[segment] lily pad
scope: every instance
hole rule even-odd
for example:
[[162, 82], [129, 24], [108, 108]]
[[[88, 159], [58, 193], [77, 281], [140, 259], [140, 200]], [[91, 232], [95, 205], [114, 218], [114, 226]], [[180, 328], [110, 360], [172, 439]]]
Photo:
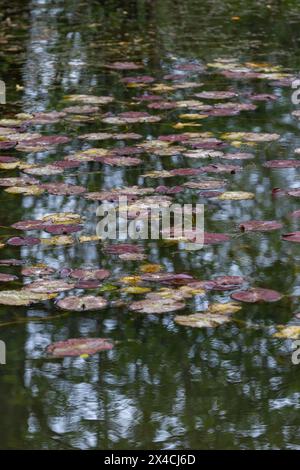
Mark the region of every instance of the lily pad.
[[134, 302], [129, 305], [129, 309], [136, 312], [140, 313], [149, 314], [160, 314], [167, 313], [179, 310], [185, 308], [185, 303], [181, 302], [168, 298], [159, 298], [154, 301], [152, 298]]
[[270, 160], [264, 163], [263, 166], [267, 168], [281, 169], [288, 168], [296, 168], [300, 167], [300, 160], [291, 159], [287, 160]]
[[224, 192], [220, 195], [218, 197], [219, 200], [246, 200], [253, 199], [255, 198], [255, 194], [250, 192], [240, 191], [226, 191], [228, 192]]
[[63, 299], [57, 302], [57, 306], [62, 309], [67, 310], [79, 311], [96, 310], [104, 309], [107, 305], [107, 301], [103, 298], [99, 296], [85, 296], [81, 297], [77, 296], [71, 296]]
[[0, 291], [0, 304], [4, 305], [19, 306], [28, 306], [33, 303], [41, 302], [56, 297], [56, 293], [40, 293], [29, 291], [25, 289], [19, 290], [4, 290]]
[[291, 325], [289, 326], [283, 327], [279, 327], [279, 331], [273, 335], [275, 338], [290, 339], [299, 339], [300, 337], [300, 326], [298, 325]]
[[8, 282], [13, 281], [18, 279], [18, 277], [14, 275], [2, 273], [0, 273], [0, 282]]
[[64, 341], [60, 341], [52, 344], [47, 347], [46, 353], [54, 357], [73, 357], [85, 355], [92, 355], [102, 351], [105, 351], [113, 349], [114, 345], [112, 341], [108, 339], [104, 338], [80, 338], [76, 339], [71, 339]]
[[180, 316], [176, 316], [174, 320], [178, 325], [199, 328], [214, 328], [233, 321], [232, 320], [230, 315], [219, 314], [215, 313], [216, 314], [210, 314], [196, 313], [196, 314]]
[[73, 278], [83, 280], [102, 280], [110, 276], [110, 271], [109, 271], [105, 269], [95, 269], [92, 268], [88, 269], [75, 269], [71, 270], [70, 275]]
[[293, 242], [298, 243], [300, 243], [300, 231], [294, 231], [296, 232], [287, 233], [282, 235], [282, 239], [285, 241]]
[[17, 246], [31, 246], [36, 245], [40, 243], [40, 239], [39, 238], [29, 237], [13, 237], [9, 239], [8, 238], [7, 243], [8, 245]]
[[267, 289], [261, 288], [251, 288], [251, 289], [243, 291], [236, 292], [231, 294], [231, 298], [238, 301], [243, 302], [249, 303], [266, 302], [275, 302], [280, 300], [283, 296], [282, 294], [274, 290]]
[[280, 229], [284, 226], [280, 222], [274, 221], [265, 221], [253, 220], [251, 221], [247, 221], [240, 224], [239, 223], [239, 227], [241, 231], [262, 231], [262, 232], [266, 231], [270, 231]]
[[25, 290], [29, 290], [30, 292], [48, 294], [50, 293], [63, 292], [74, 288], [74, 284], [65, 282], [61, 280], [48, 280], [50, 279], [44, 280], [43, 279], [31, 283], [26, 285], [24, 288]]

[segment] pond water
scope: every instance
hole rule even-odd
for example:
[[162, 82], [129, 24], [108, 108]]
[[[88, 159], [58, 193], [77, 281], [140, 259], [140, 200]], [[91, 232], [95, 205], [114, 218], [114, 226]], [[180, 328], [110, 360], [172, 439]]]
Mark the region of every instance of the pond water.
[[[0, 448], [17, 449], [280, 449], [300, 448], [300, 366], [291, 363], [292, 339], [275, 336], [286, 325], [299, 326], [299, 244], [284, 240], [281, 235], [299, 230], [299, 218], [289, 216], [300, 207], [297, 198], [283, 192], [300, 187], [298, 163], [278, 169], [263, 166], [269, 160], [299, 159], [295, 149], [300, 147], [298, 116], [291, 114], [299, 108], [292, 101], [292, 80], [299, 73], [300, 55], [299, 41], [300, 11], [298, 1], [170, 0], [103, 1], [39, 0], [10, 2], [1, 0], [0, 77], [6, 84], [6, 104], [1, 106], [1, 143], [15, 133], [16, 146], [1, 147], [1, 156], [15, 157], [18, 163], [7, 169], [2, 158], [0, 178], [23, 177], [30, 166], [53, 163], [82, 150], [97, 148], [142, 160], [135, 166], [124, 166], [124, 160], [80, 162], [80, 167], [66, 168], [63, 174], [51, 174], [52, 165], [36, 177], [39, 184], [61, 182], [83, 186], [89, 193], [136, 185], [145, 188], [181, 186], [181, 191], [170, 196], [178, 203], [205, 203], [205, 231], [230, 235], [229, 241], [205, 245], [202, 250], [188, 251], [182, 243], [152, 240], [127, 241], [143, 249], [144, 260], [128, 260], [111, 253], [106, 247], [120, 242], [81, 241], [79, 236], [95, 236], [98, 202], [77, 194], [58, 195], [37, 189], [35, 194], [16, 194], [1, 186], [1, 259], [21, 259], [23, 266], [1, 265], [1, 272], [18, 276], [15, 280], [1, 283], [1, 290], [18, 289], [41, 278], [27, 275], [23, 268], [43, 263], [55, 271], [48, 278], [70, 283], [69, 268], [102, 268], [111, 272], [96, 288], [76, 289], [58, 294], [58, 300], [70, 295], [102, 295], [109, 303], [104, 310], [79, 312], [60, 310], [55, 299], [23, 305], [0, 305], [0, 339], [6, 343], [6, 365], [0, 365]], [[130, 310], [132, 302], [145, 299], [145, 294], [131, 294], [124, 289], [135, 284], [158, 291], [165, 287], [180, 290], [180, 286], [122, 278], [159, 268], [147, 265], [160, 265], [163, 272], [192, 275], [195, 280], [212, 280], [219, 276], [243, 276], [245, 285], [227, 290], [210, 290], [184, 299], [185, 308], [177, 312], [145, 314]], [[84, 218], [82, 232], [71, 234], [73, 244], [59, 245], [36, 244], [19, 246], [7, 244], [8, 238], [25, 236], [51, 239], [56, 236], [43, 231], [19, 231], [10, 226], [18, 221], [36, 219], [55, 212], [72, 212]], [[238, 303], [241, 309], [217, 328], [195, 328], [174, 322], [175, 315], [196, 314], [206, 310], [212, 303], [232, 302], [232, 293], [254, 287], [276, 290], [283, 295], [277, 302]], [[45, 351], [50, 344], [70, 339], [99, 337], [114, 340], [114, 349], [86, 356], [52, 358]], [[227, 180], [220, 190], [253, 192], [253, 199], [223, 200], [182, 184], [204, 180]], [[69, 142], [33, 148], [20, 141], [22, 132], [69, 136]], [[128, 111], [146, 112], [161, 119], [155, 122], [116, 124], [110, 117]], [[278, 230], [240, 232], [240, 223], [249, 220], [277, 221], [283, 225]], [[184, 156], [197, 147], [192, 136], [162, 147], [157, 137], [186, 133], [209, 133], [198, 135], [198, 158]], [[115, 100], [91, 110], [86, 98], [72, 102], [64, 97], [76, 95], [111, 96]], [[33, 119], [34, 113], [57, 111], [73, 106], [80, 107], [45, 124]], [[168, 176], [160, 171], [200, 167], [217, 164], [205, 174]], [[234, 96], [222, 100], [196, 93], [230, 90]], [[98, 132], [114, 134], [105, 140], [85, 140], [77, 136]], [[122, 69], [106, 67], [117, 62], [132, 62], [142, 67]], [[229, 160], [223, 157], [234, 152], [252, 154], [252, 158]], [[223, 172], [221, 165], [238, 165], [242, 171]], [[117, 133], [140, 133], [138, 140], [127, 139]], [[236, 135], [229, 139], [227, 132], [253, 132], [255, 136]], [[22, 112], [18, 122], [2, 121]], [[154, 171], [160, 172], [156, 178], [141, 176]], [[220, 138], [221, 144], [211, 141], [203, 142], [203, 138]], [[166, 156], [162, 150], [182, 147]], [[282, 188], [282, 193], [272, 194], [272, 188]], [[123, 78], [142, 77], [128, 82]], [[261, 133], [268, 134], [261, 143]], [[219, 103], [235, 103], [224, 107]], [[136, 155], [136, 147], [144, 151]]]

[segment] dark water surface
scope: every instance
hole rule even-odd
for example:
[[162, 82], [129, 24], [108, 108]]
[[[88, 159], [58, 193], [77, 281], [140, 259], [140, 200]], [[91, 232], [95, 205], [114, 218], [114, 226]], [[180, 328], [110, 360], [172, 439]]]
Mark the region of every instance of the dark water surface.
[[[149, 111], [162, 117], [159, 123], [113, 126], [97, 120], [90, 122], [65, 120], [51, 125], [32, 126], [29, 131], [72, 136], [71, 142], [48, 151], [33, 153], [4, 151], [0, 154], [20, 157], [30, 163], [48, 163], [83, 148], [136, 145], [135, 141], [111, 141], [85, 142], [75, 137], [88, 132], [138, 132], [146, 139], [181, 132], [212, 132], [216, 138], [224, 132], [243, 131], [279, 133], [278, 141], [242, 147], [239, 151], [253, 152], [255, 159], [240, 162], [244, 170], [234, 175], [210, 175], [228, 180], [228, 190], [255, 192], [255, 200], [227, 202], [205, 199], [206, 231], [236, 234], [238, 222], [249, 219], [280, 220], [285, 227], [280, 231], [235, 236], [229, 243], [208, 246], [194, 253], [162, 242], [137, 242], [145, 247], [146, 262], [162, 264], [167, 271], [192, 274], [198, 279], [210, 279], [218, 275], [244, 275], [251, 285], [279, 290], [285, 296], [277, 303], [244, 304], [235, 321], [214, 329], [190, 328], [174, 324], [174, 314], [146, 315], [130, 312], [126, 306], [95, 312], [60, 314], [53, 301], [25, 307], [0, 307], [0, 338], [7, 346], [7, 364], [0, 366], [0, 448], [87, 449], [277, 449], [300, 448], [300, 366], [291, 364], [291, 342], [273, 337], [277, 325], [289, 323], [300, 309], [299, 244], [281, 241], [280, 234], [299, 229], [299, 222], [287, 216], [300, 207], [295, 197], [272, 198], [271, 191], [273, 187], [288, 188], [300, 186], [299, 168], [274, 170], [261, 166], [266, 160], [295, 158], [294, 149], [300, 146], [298, 120], [290, 114], [298, 108], [291, 101], [292, 87], [276, 86], [269, 80], [227, 79], [210, 66], [203, 71], [188, 72], [186, 80], [204, 83], [203, 87], [166, 92], [163, 99], [194, 99], [194, 93], [206, 90], [232, 90], [242, 95], [264, 93], [277, 95], [277, 101], [257, 102], [257, 109], [234, 116], [212, 117], [196, 121], [203, 127], [172, 128], [175, 123], [186, 122], [178, 115], [191, 111], [184, 109]], [[1, 118], [13, 117], [15, 113], [60, 110], [64, 107], [63, 96], [71, 94], [112, 95], [116, 101], [103, 109], [116, 113], [135, 110], [148, 112], [147, 103], [135, 104], [134, 99], [156, 83], [175, 84], [162, 77], [187, 64], [205, 65], [222, 59], [253, 64], [267, 63], [270, 67], [279, 66], [281, 71], [297, 75], [300, 65], [300, 7], [297, 1], [234, 1], [208, 0], [96, 1], [54, 0], [12, 1], [0, 0], [0, 78], [7, 83], [7, 104], [1, 107]], [[182, 156], [164, 157], [147, 154], [141, 166], [127, 168], [88, 163], [65, 173], [64, 181], [81, 185], [93, 191], [137, 184], [149, 186], [182, 184], [188, 178], [141, 179], [140, 175], [155, 170], [200, 166], [210, 162], [189, 159]], [[77, 243], [69, 247], [24, 247], [6, 246], [1, 249], [0, 257], [23, 259], [28, 266], [44, 262], [58, 270], [65, 267], [100, 266], [112, 271], [112, 285], [124, 276], [138, 274], [141, 262], [130, 262], [105, 254], [101, 243]], [[6, 193], [1, 187], [1, 241], [19, 234], [9, 226], [22, 219], [37, 219], [47, 213], [72, 211], [88, 217], [84, 234], [95, 234], [97, 204], [77, 196], [56, 196], [45, 193], [37, 197]], [[74, 337], [110, 337], [118, 342], [113, 350], [85, 358], [47, 359], [44, 349], [53, 342]], [[204, 299], [190, 299], [184, 314], [203, 310], [203, 301], [227, 301], [231, 292], [212, 292]], [[126, 87], [119, 78], [138, 74], [153, 76], [157, 82], [147, 87]], [[103, 66], [109, 63], [128, 60], [144, 64], [140, 71], [111, 71]], [[197, 202], [197, 192], [186, 193], [177, 199], [183, 202]], [[2, 267], [1, 272], [17, 274], [22, 279], [19, 267]], [[1, 170], [1, 177], [18, 176], [19, 170]], [[41, 176], [42, 181], [62, 181], [62, 176]], [[21, 286], [17, 283], [3, 283], [3, 290]], [[107, 298], [120, 299], [119, 292], [107, 294]], [[130, 303], [134, 296], [124, 296], [125, 303]], [[219, 163], [239, 163], [220, 159]]]

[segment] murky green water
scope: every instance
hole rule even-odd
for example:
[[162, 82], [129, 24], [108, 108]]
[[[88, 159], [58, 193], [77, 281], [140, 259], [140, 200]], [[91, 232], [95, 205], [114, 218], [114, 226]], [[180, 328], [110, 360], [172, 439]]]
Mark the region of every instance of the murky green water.
[[[204, 73], [189, 72], [186, 79], [204, 83], [203, 88], [172, 91], [162, 96], [178, 100], [191, 99], [196, 91], [231, 89], [240, 94], [273, 93], [278, 101], [258, 102], [256, 112], [244, 112], [235, 116], [213, 117], [197, 121], [203, 126], [174, 129], [182, 110], [159, 110], [152, 113], [163, 117], [160, 123], [120, 126], [107, 125], [100, 121], [76, 122], [68, 120], [45, 126], [31, 126], [30, 131], [71, 136], [71, 142], [54, 150], [26, 154], [12, 149], [0, 154], [21, 157], [29, 163], [44, 163], [61, 159], [67, 154], [91, 146], [137, 145], [129, 142], [82, 142], [75, 137], [88, 132], [138, 132], [147, 139], [180, 132], [211, 132], [218, 138], [223, 132], [244, 131], [279, 133], [279, 141], [244, 148], [255, 155], [255, 159], [240, 162], [244, 170], [234, 175], [212, 175], [229, 180], [229, 189], [255, 192], [255, 200], [221, 202], [214, 199], [205, 199], [206, 231], [235, 234], [229, 243], [205, 246], [201, 251], [191, 252], [160, 242], [143, 242], [148, 263], [159, 263], [171, 272], [192, 274], [198, 279], [210, 279], [218, 275], [238, 275], [247, 277], [251, 286], [276, 289], [285, 296], [277, 303], [243, 304], [236, 321], [214, 329], [198, 329], [176, 325], [173, 313], [162, 315], [144, 315], [130, 312], [126, 305], [95, 312], [61, 314], [52, 301], [25, 307], [1, 307], [0, 339], [6, 342], [8, 364], [0, 366], [0, 448], [87, 449], [274, 449], [300, 448], [300, 366], [292, 365], [290, 341], [273, 338], [277, 325], [289, 323], [299, 309], [299, 244], [281, 241], [279, 233], [299, 230], [299, 222], [286, 215], [299, 207], [298, 198], [272, 198], [271, 191], [273, 187], [288, 188], [300, 186], [299, 168], [274, 170], [261, 166], [266, 160], [294, 158], [294, 149], [300, 146], [298, 121], [290, 113], [298, 108], [291, 103], [291, 87], [273, 86], [269, 80], [234, 80], [208, 68]], [[154, 76], [158, 83], [171, 84], [162, 78], [183, 64], [205, 64], [224, 59], [281, 66], [284, 72], [298, 74], [300, 63], [299, 42], [300, 10], [298, 1], [178, 1], [172, 0], [127, 1], [1, 1], [0, 73], [7, 86], [7, 104], [1, 107], [1, 117], [12, 117], [15, 113], [59, 110], [63, 109], [62, 96], [70, 94], [112, 95], [117, 100], [105, 109], [114, 113], [131, 110], [148, 111], [146, 103], [134, 104], [134, 97], [142, 94], [147, 88], [126, 87], [119, 78], [138, 74]], [[188, 178], [141, 180], [140, 175], [155, 170], [202, 166], [206, 161], [189, 159], [181, 156], [165, 157], [146, 155], [141, 166], [124, 168], [98, 164], [86, 164], [61, 176], [39, 177], [43, 181], [63, 181], [83, 185], [90, 191], [142, 184], [149, 186], [183, 184]], [[0, 253], [1, 259], [12, 258], [22, 259], [28, 265], [44, 262], [58, 270], [65, 267], [98, 266], [111, 270], [114, 285], [121, 276], [139, 274], [140, 262], [130, 262], [105, 254], [102, 244], [77, 243], [69, 247], [26, 247], [5, 246]], [[88, 217], [86, 233], [95, 234], [97, 203], [78, 197], [43, 194], [39, 197], [10, 194], [1, 190], [1, 235], [3, 240], [19, 234], [9, 226], [22, 219], [37, 219], [46, 213], [72, 211]], [[44, 349], [51, 343], [73, 337], [110, 337], [118, 342], [113, 350], [85, 358], [48, 359]], [[248, 219], [279, 220], [284, 224], [284, 230], [236, 236], [238, 223]], [[111, 72], [104, 64], [127, 60], [144, 64], [141, 71]], [[184, 314], [203, 310], [203, 301], [197, 297], [188, 301]], [[227, 301], [231, 292], [209, 292], [206, 301]], [[197, 193], [186, 192], [177, 199], [183, 202], [197, 202]], [[2, 272], [20, 275], [20, 267], [0, 267]], [[18, 176], [19, 170], [1, 171], [1, 177]], [[3, 289], [17, 288], [21, 285], [17, 282], [3, 285]], [[106, 294], [113, 300], [121, 297], [117, 294]], [[129, 304], [134, 297], [126, 296], [125, 301]]]

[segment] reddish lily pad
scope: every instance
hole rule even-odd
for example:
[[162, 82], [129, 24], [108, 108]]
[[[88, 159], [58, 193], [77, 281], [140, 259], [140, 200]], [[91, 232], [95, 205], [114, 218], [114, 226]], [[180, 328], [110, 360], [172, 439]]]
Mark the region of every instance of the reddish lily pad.
[[195, 95], [197, 98], [206, 99], [229, 99], [238, 96], [235, 92], [227, 91], [203, 91], [203, 92], [195, 94]]
[[282, 294], [276, 291], [268, 289], [260, 288], [252, 288], [248, 290], [241, 291], [231, 294], [231, 298], [235, 300], [248, 303], [267, 302], [275, 302], [280, 300], [283, 296]]
[[20, 260], [11, 258], [12, 259], [4, 259], [0, 260], [0, 265], [3, 266], [21, 266], [25, 262], [24, 260]]
[[27, 277], [36, 276], [47, 276], [55, 273], [56, 271], [55, 269], [47, 266], [30, 266], [28, 267], [23, 267], [21, 271], [21, 274], [24, 276], [29, 276]]
[[7, 243], [8, 245], [17, 246], [31, 246], [36, 245], [40, 243], [40, 239], [39, 238], [29, 237], [13, 237], [9, 239], [8, 238]]
[[134, 70], [142, 68], [142, 65], [138, 64], [134, 62], [127, 61], [121, 62], [122, 61], [117, 61], [106, 66], [106, 68], [112, 69], [115, 70]]
[[24, 288], [33, 292], [38, 293], [48, 293], [63, 292], [74, 288], [74, 284], [65, 282], [61, 280], [43, 280], [43, 279], [31, 283], [26, 285]]
[[213, 290], [222, 290], [220, 291], [233, 290], [239, 288], [245, 283], [245, 278], [244, 278], [240, 276], [218, 276], [220, 277], [216, 277], [213, 281], [214, 285], [213, 286]]
[[141, 253], [143, 252], [143, 248], [137, 245], [127, 244], [118, 244], [114, 245], [106, 246], [105, 251], [110, 254], [116, 254], [118, 255], [132, 253]]
[[139, 76], [125, 77], [121, 79], [121, 82], [126, 84], [130, 84], [147, 83], [151, 83], [155, 81], [155, 80], [153, 77], [149, 76], [144, 76], [143, 75]]
[[110, 271], [109, 271], [105, 269], [95, 269], [91, 268], [89, 269], [75, 269], [71, 270], [70, 275], [73, 278], [86, 281], [87, 280], [102, 280], [110, 276]]
[[290, 159], [288, 160], [268, 160], [270, 161], [264, 163], [263, 166], [267, 168], [281, 169], [288, 168], [296, 168], [300, 167], [300, 160]]
[[190, 283], [194, 280], [193, 276], [186, 274], [164, 273], [159, 273], [150, 273], [144, 274], [140, 277], [143, 281], [152, 282], [158, 282], [163, 284], [176, 285], [185, 285]]
[[55, 195], [75, 195], [80, 194], [86, 191], [86, 189], [82, 186], [75, 185], [63, 183], [47, 183], [45, 184], [41, 184], [40, 187], [48, 191], [48, 193]]
[[240, 224], [239, 223], [239, 228], [243, 231], [262, 231], [262, 232], [266, 231], [270, 231], [280, 229], [283, 227], [282, 223], [272, 220], [274, 221], [265, 221], [254, 220], [250, 221], [247, 221]]
[[149, 314], [160, 314], [167, 313], [179, 310], [185, 308], [185, 303], [168, 298], [159, 298], [155, 299], [150, 298], [140, 301], [136, 301], [129, 305], [129, 309], [136, 312], [140, 313]]
[[107, 301], [103, 298], [99, 296], [85, 296], [81, 297], [77, 296], [71, 296], [63, 299], [57, 302], [57, 306], [62, 309], [67, 310], [79, 311], [98, 310], [105, 308], [107, 305]]
[[17, 143], [18, 142], [11, 141], [7, 142], [3, 141], [0, 141], [0, 150], [8, 150], [13, 148], [16, 147]]
[[52, 344], [47, 347], [46, 353], [54, 357], [74, 357], [84, 355], [92, 355], [102, 351], [105, 351], [113, 349], [114, 345], [109, 339], [103, 338], [80, 338], [76, 339], [71, 339], [64, 341], [60, 341]]
[[74, 224], [60, 224], [54, 225], [56, 224], [52, 224], [50, 225], [44, 225], [43, 230], [49, 233], [56, 235], [61, 235], [78, 232], [84, 229], [82, 225]]
[[211, 233], [205, 232], [204, 235], [204, 243], [205, 245], [222, 243], [230, 240], [230, 236], [225, 234], [217, 233]]
[[17, 279], [18, 279], [18, 277], [14, 275], [2, 273], [0, 273], [0, 282], [6, 282], [13, 281]]
[[287, 233], [282, 235], [282, 239], [286, 241], [298, 243], [300, 243], [300, 231], [296, 231], [296, 232]]

